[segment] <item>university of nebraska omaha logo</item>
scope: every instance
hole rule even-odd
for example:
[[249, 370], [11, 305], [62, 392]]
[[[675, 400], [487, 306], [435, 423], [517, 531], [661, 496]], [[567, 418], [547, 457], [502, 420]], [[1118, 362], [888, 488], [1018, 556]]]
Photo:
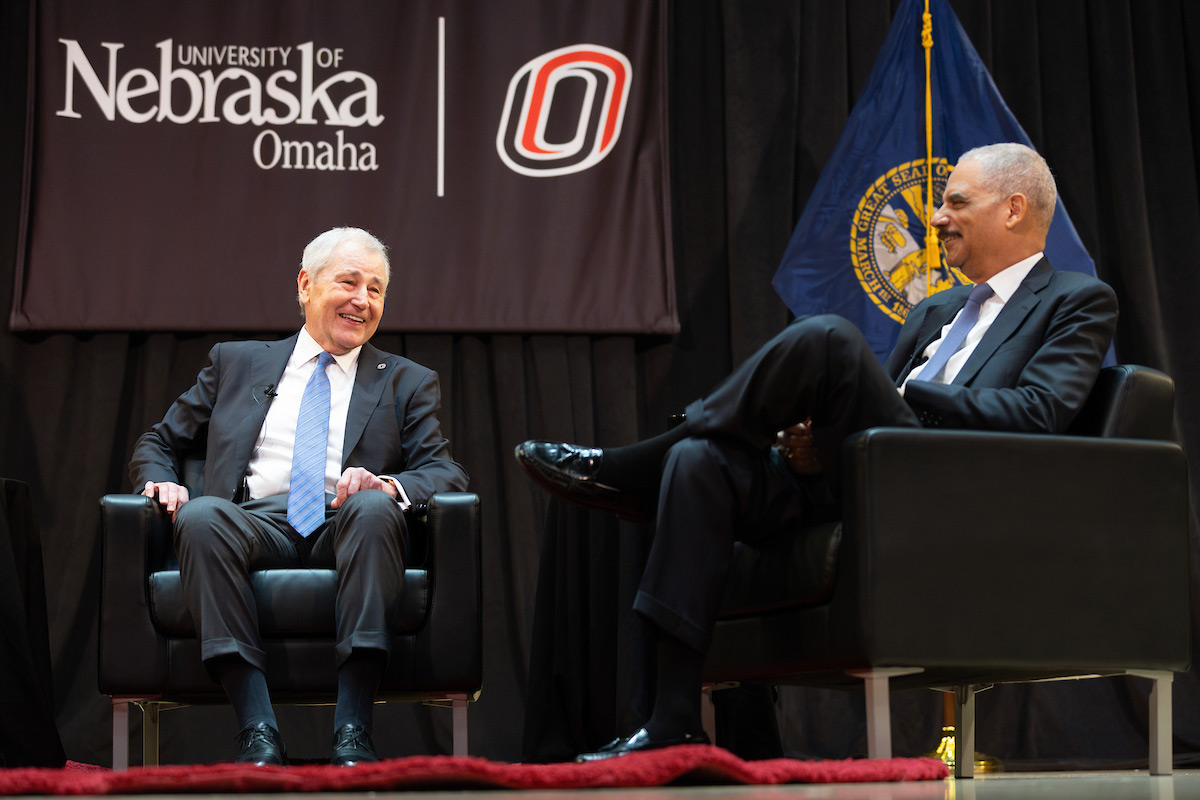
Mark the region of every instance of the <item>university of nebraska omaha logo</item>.
[[[943, 255], [931, 269], [927, 262], [924, 242], [926, 223], [925, 192], [928, 172], [925, 158], [899, 165], [878, 178], [862, 197], [854, 214], [850, 240], [851, 259], [862, 288], [882, 312], [901, 324], [913, 306], [929, 295], [968, 281], [959, 271], [948, 268]], [[939, 204], [951, 167], [946, 159], [938, 158], [934, 160], [933, 189], [935, 210]]]
[[496, 142], [498, 154], [508, 167], [519, 174], [534, 177], [549, 177], [581, 172], [603, 160], [613, 148], [620, 135], [633, 76], [630, 61], [620, 52], [594, 44], [579, 44], [545, 53], [526, 63], [511, 79]]

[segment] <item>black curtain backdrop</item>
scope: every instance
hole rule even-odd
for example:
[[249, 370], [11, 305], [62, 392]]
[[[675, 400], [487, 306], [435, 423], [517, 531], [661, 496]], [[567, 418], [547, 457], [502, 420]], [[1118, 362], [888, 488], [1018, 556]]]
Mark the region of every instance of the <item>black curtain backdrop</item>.
[[[663, 430], [667, 416], [704, 392], [734, 364], [789, 320], [769, 282], [805, 201], [865, 81], [891, 22], [892, 0], [687, 0], [671, 8], [672, 197], [681, 331], [676, 337], [521, 335], [379, 335], [376, 344], [439, 370], [444, 392], [442, 420], [484, 503], [485, 690], [471, 712], [472, 754], [503, 760], [520, 760], [531, 659], [536, 592], [549, 503], [517, 470], [511, 448], [530, 436], [614, 445]], [[1057, 173], [1063, 198], [1097, 267], [1121, 298], [1118, 359], [1164, 369], [1177, 383], [1176, 430], [1194, 464], [1200, 464], [1200, 383], [1194, 303], [1200, 275], [1192, 263], [1200, 245], [1196, 118], [1200, 111], [1200, 7], [1187, 0], [957, 0], [952, 4], [1009, 105]], [[106, 492], [130, 490], [125, 469], [132, 443], [192, 381], [213, 342], [257, 333], [16, 334], [0, 331], [0, 475], [30, 483], [43, 541], [57, 721], [69, 759], [109, 763], [110, 707], [95, 687], [99, 559], [97, 499]], [[1125, 763], [1145, 758], [1145, 684], [1133, 678], [997, 688], [980, 696], [979, 747], [1011, 763]], [[0, 307], [10, 308], [23, 176], [29, 8], [0, 2], [0, 176]], [[861, 699], [845, 693], [784, 690], [778, 706], [789, 754], [841, 757], [861, 751]], [[644, 532], [596, 516], [574, 522], [587, 530], [569, 553], [553, 552], [554, 580], [601, 585], [642, 548]], [[163, 713], [163, 759], [178, 763], [227, 759], [236, 725], [228, 707], [179, 709]], [[391, 704], [377, 712], [377, 740], [387, 756], [449, 749], [449, 713]], [[904, 692], [894, 698], [900, 755], [932, 748], [940, 727], [941, 701], [937, 694]], [[288, 708], [279, 715], [294, 756], [313, 759], [327, 753], [330, 709]], [[1193, 672], [1175, 679], [1176, 752], [1200, 753], [1200, 688]], [[622, 710], [602, 706], [584, 723], [606, 735]], [[111, 224], [127, 228], [127, 247], [138, 247], [138, 221], [124, 217], [114, 196]], [[407, 298], [396, 295], [387, 313], [402, 316]], [[594, 687], [601, 706], [614, 678]], [[269, 229], [271, 213], [245, 223]]]

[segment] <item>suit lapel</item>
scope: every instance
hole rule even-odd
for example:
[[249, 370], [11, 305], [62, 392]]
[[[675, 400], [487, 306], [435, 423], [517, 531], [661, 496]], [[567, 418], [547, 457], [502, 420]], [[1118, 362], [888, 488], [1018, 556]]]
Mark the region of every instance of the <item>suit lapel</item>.
[[1000, 346], [1016, 332], [1039, 302], [1038, 292], [1047, 286], [1053, 270], [1044, 257], [1026, 277], [1000, 312], [952, 383], [960, 386], [969, 383]]
[[370, 416], [378, 405], [390, 371], [387, 363], [373, 346], [366, 343], [360, 352], [354, 386], [347, 415], [346, 428], [343, 449], [343, 457], [342, 470], [346, 468], [351, 454], [359, 442]]
[[264, 347], [255, 350], [251, 360], [248, 382], [250, 386], [242, 428], [237, 438], [238, 446], [237, 463], [244, 474], [272, 399], [267, 392], [277, 386], [294, 349], [298, 334], [286, 339], [264, 343]]

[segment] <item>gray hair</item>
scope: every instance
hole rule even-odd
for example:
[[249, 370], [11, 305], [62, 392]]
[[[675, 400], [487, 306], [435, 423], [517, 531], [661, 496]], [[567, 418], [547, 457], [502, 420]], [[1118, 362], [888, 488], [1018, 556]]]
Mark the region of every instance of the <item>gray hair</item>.
[[[329, 264], [334, 254], [342, 245], [353, 242], [380, 256], [384, 262], [386, 279], [390, 284], [390, 262], [386, 246], [376, 237], [364, 229], [353, 227], [341, 227], [328, 230], [315, 237], [304, 249], [300, 267], [308, 274], [310, 281], [315, 281], [319, 275]], [[303, 313], [303, 303], [301, 309]]]
[[1057, 197], [1056, 182], [1045, 159], [1033, 149], [1018, 143], [998, 143], [975, 148], [967, 151], [960, 157], [959, 162], [969, 159], [977, 163], [981, 168], [986, 185], [999, 196], [1006, 197], [1019, 193], [1026, 197], [1033, 220], [1044, 231], [1048, 231], [1054, 214]]

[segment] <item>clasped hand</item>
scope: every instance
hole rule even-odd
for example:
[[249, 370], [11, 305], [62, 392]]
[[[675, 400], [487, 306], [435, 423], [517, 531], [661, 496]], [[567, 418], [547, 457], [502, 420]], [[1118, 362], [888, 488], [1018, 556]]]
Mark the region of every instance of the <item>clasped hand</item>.
[[814, 475], [820, 473], [822, 469], [812, 435], [812, 419], [808, 418], [803, 421], [778, 432], [775, 447], [782, 455], [789, 468], [794, 474], [805, 475]]

